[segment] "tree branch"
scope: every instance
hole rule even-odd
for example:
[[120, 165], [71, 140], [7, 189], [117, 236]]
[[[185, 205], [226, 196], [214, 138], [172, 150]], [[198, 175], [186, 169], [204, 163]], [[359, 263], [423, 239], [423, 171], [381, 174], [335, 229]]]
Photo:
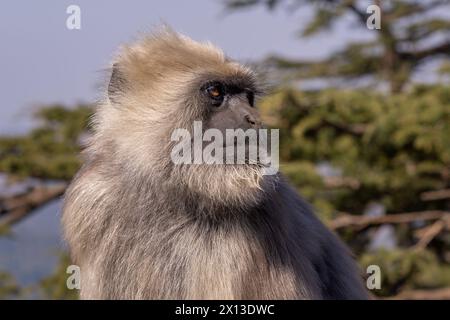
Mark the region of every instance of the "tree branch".
[[431, 290], [406, 290], [401, 292], [397, 295], [396, 295], [387, 299], [402, 300], [446, 300], [450, 299], [450, 287], [446, 287], [448, 288], [443, 288]]
[[366, 22], [367, 17], [365, 13], [361, 11], [355, 6], [353, 2], [350, 3], [346, 5], [359, 19], [365, 26]]
[[356, 179], [351, 177], [331, 176], [325, 176], [327, 177], [323, 177], [323, 180], [326, 188], [332, 189], [337, 188], [349, 188], [353, 190], [357, 190], [361, 185], [361, 183]]
[[424, 192], [420, 194], [420, 199], [423, 201], [430, 201], [446, 199], [450, 199], [450, 189], [445, 189], [441, 190], [431, 191]]
[[438, 45], [434, 47], [414, 52], [402, 52], [399, 54], [402, 59], [408, 60], [419, 61], [433, 55], [439, 54], [443, 54], [450, 55], [450, 42], [445, 42], [443, 43]]
[[450, 228], [450, 219], [446, 219], [445, 215], [442, 219], [436, 221], [432, 224], [425, 227], [421, 229], [416, 232], [416, 236], [420, 238], [419, 240], [414, 247], [415, 250], [420, 250], [426, 248], [429, 243], [442, 231], [446, 228]]
[[433, 211], [426, 211], [405, 213], [391, 214], [382, 216], [378, 216], [374, 217], [370, 216], [353, 215], [346, 213], [343, 214], [337, 218], [330, 222], [329, 227], [334, 230], [346, 227], [352, 227], [358, 229], [363, 229], [369, 226], [372, 226], [384, 224], [396, 224], [409, 223], [415, 221], [437, 220], [445, 218], [450, 217], [450, 211], [440, 211], [437, 210]]
[[42, 185], [31, 188], [24, 194], [7, 198], [0, 199], [0, 228], [6, 226], [10, 225], [20, 220], [37, 208], [63, 195], [67, 187], [67, 183], [60, 183], [55, 185], [47, 186]]

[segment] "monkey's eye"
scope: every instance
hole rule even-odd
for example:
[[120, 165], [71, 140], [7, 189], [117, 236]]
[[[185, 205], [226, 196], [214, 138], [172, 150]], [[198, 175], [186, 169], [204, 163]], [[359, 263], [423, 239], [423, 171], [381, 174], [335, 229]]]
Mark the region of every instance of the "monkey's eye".
[[214, 83], [216, 84], [211, 84], [207, 86], [205, 90], [208, 96], [213, 100], [213, 104], [216, 105], [220, 105], [222, 102], [224, 98], [224, 90], [223, 86], [219, 83]]

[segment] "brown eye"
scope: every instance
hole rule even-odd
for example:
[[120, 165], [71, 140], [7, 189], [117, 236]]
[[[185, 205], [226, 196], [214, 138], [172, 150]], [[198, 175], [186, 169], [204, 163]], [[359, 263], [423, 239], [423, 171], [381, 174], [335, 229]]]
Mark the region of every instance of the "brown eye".
[[219, 83], [220, 84], [216, 84], [208, 85], [205, 90], [208, 96], [212, 99], [214, 104], [216, 105], [220, 105], [222, 102], [224, 98], [224, 93], [223, 86]]
[[220, 89], [219, 88], [215, 86], [212, 86], [208, 88], [208, 92], [212, 98], [219, 98], [221, 95], [222, 94]]

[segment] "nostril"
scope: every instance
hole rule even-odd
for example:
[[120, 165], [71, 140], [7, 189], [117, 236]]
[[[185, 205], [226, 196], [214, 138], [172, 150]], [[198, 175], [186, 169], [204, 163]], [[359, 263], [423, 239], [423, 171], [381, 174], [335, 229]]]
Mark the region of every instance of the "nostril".
[[252, 125], [255, 125], [256, 123], [256, 121], [249, 115], [245, 115], [245, 117], [246, 121]]

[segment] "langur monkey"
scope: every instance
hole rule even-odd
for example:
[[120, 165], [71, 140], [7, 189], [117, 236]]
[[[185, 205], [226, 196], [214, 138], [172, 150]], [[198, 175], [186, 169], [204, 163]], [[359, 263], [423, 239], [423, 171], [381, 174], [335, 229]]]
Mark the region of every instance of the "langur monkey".
[[346, 247], [320, 222], [306, 202], [301, 199], [281, 174], [263, 175], [261, 166], [253, 163], [231, 165], [211, 164], [175, 165], [171, 159], [172, 133], [176, 128], [192, 129], [193, 121], [202, 121], [204, 129], [259, 128], [262, 124], [254, 104], [259, 91], [258, 79], [252, 71], [230, 59], [219, 49], [208, 43], [198, 43], [167, 28], [162, 28], [131, 45], [123, 47], [113, 62], [111, 75], [103, 101], [99, 104], [92, 121], [92, 135], [83, 153], [84, 163], [66, 192], [62, 220], [63, 230], [73, 262], [81, 268], [81, 299], [366, 299], [367, 295], [358, 270]]

